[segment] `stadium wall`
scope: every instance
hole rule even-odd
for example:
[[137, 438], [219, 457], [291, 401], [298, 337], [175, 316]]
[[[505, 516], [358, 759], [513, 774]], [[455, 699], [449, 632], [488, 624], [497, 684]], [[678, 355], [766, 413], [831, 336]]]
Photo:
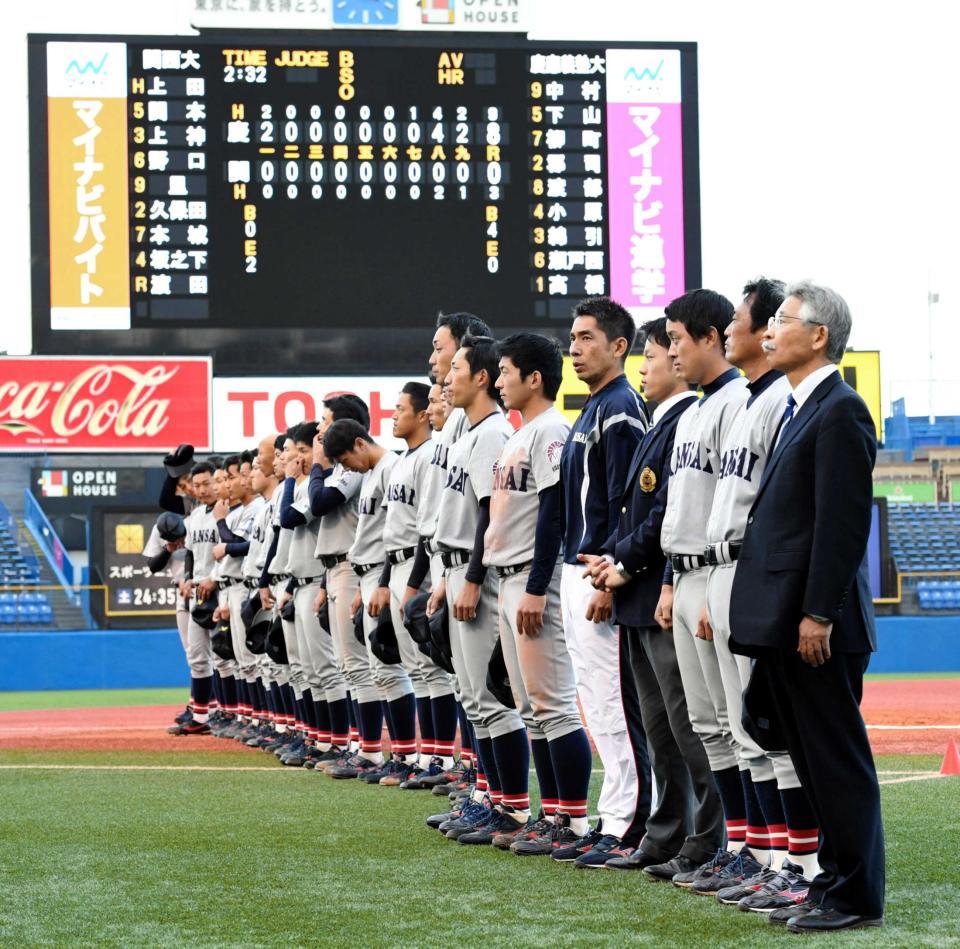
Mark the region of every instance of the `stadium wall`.
[[[186, 687], [189, 681], [179, 637], [175, 629], [120, 631], [105, 630], [12, 632], [0, 634], [0, 691], [158, 687]], [[960, 617], [943, 615], [932, 617], [877, 617], [879, 651], [872, 659], [869, 671], [875, 673], [960, 672]]]

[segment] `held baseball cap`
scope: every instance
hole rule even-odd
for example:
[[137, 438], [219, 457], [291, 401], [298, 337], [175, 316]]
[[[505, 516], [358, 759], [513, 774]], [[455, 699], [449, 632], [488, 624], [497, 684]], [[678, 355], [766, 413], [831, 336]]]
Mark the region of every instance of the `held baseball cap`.
[[189, 444], [181, 444], [172, 452], [166, 455], [163, 460], [164, 468], [170, 477], [177, 479], [189, 473], [193, 465], [194, 447]]
[[370, 635], [370, 650], [384, 664], [393, 665], [400, 664], [401, 658], [390, 609], [382, 609], [379, 615], [377, 625]]
[[186, 533], [185, 523], [183, 517], [173, 512], [162, 512], [156, 522], [157, 530], [162, 540], [166, 542], [174, 542], [185, 537]]

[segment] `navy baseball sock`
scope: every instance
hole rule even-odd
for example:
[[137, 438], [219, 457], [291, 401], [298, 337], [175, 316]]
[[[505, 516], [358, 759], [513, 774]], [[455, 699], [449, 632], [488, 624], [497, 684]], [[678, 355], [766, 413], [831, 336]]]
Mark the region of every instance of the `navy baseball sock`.
[[296, 730], [305, 736], [307, 729], [305, 704], [302, 696], [299, 698], [295, 698], [296, 720]]
[[769, 863], [769, 840], [766, 828], [766, 823], [759, 798], [755, 790], [749, 769], [742, 769], [739, 774], [743, 790], [747, 822], [746, 839], [746, 844], [755, 859], [764, 864]]
[[357, 703], [360, 738], [360, 754], [365, 758], [378, 763], [383, 761], [382, 748], [383, 712], [380, 700], [369, 702]]
[[390, 707], [390, 703], [385, 699], [381, 699], [380, 702], [383, 718], [387, 728], [388, 734], [392, 741], [395, 736], [395, 728], [392, 716], [392, 711]]
[[295, 694], [292, 686], [289, 682], [283, 684], [282, 689], [284, 700], [285, 715], [286, 725], [289, 730], [293, 730], [296, 725], [296, 713]]
[[305, 737], [312, 739], [316, 737], [318, 730], [318, 724], [316, 707], [311, 690], [309, 688], [302, 691], [302, 700], [306, 726], [305, 733]]
[[221, 676], [215, 669], [212, 678], [212, 690], [215, 703], [221, 712], [224, 710], [224, 700], [222, 690]]
[[819, 824], [807, 795], [802, 787], [787, 789], [780, 789], [780, 793], [787, 826], [789, 860], [803, 867], [805, 877], [810, 881], [819, 871], [818, 855], [819, 845]]
[[456, 705], [460, 732], [461, 760], [465, 766], [470, 766], [479, 771], [479, 762], [475, 737], [472, 726], [468, 719], [461, 703], [457, 701]]
[[391, 733], [391, 751], [394, 756], [398, 756], [405, 761], [413, 762], [416, 751], [416, 699], [412, 691], [388, 703], [389, 716], [393, 723], [393, 729]]
[[570, 816], [570, 826], [574, 833], [585, 835], [589, 830], [587, 801], [592, 767], [592, 754], [587, 736], [583, 728], [579, 729], [547, 742], [552, 763], [559, 798], [557, 810]]
[[541, 806], [546, 817], [552, 818], [556, 812], [559, 800], [559, 796], [549, 742], [545, 739], [539, 738], [530, 740], [530, 746], [540, 792]]
[[275, 729], [285, 729], [286, 725], [286, 715], [283, 691], [283, 685], [279, 682], [272, 682], [270, 689], [270, 693], [272, 697], [274, 716], [274, 725]]
[[275, 724], [276, 722], [276, 706], [274, 700], [274, 684], [262, 686], [263, 692], [263, 704], [266, 711], [265, 715], [261, 718], [261, 725], [265, 722]]
[[786, 823], [779, 791], [775, 778], [763, 781], [754, 781], [753, 786], [760, 804], [766, 826], [768, 845], [771, 857], [771, 866], [778, 871], [781, 867], [783, 859], [787, 854], [787, 848], [788, 844]]
[[238, 697], [238, 714], [248, 716], [252, 714], [253, 707], [248, 684], [243, 678], [236, 678]]
[[745, 845], [747, 822], [743, 788], [738, 767], [735, 765], [725, 769], [711, 771], [720, 798], [726, 824], [727, 848], [732, 852], [737, 852]]
[[492, 741], [489, 737], [481, 738], [474, 735], [474, 753], [476, 757], [476, 769], [477, 775], [474, 796], [475, 800], [481, 800], [486, 793], [497, 802], [502, 795], [500, 783], [497, 773]]
[[454, 747], [458, 723], [457, 706], [453, 693], [430, 699], [433, 726], [434, 754], [443, 759], [444, 767], [451, 767], [453, 763]]
[[191, 693], [193, 697], [192, 707], [193, 717], [195, 721], [202, 723], [208, 720], [210, 708], [209, 709], [213, 678], [209, 677], [191, 678]]
[[360, 716], [358, 703], [348, 692], [349, 722], [349, 733], [351, 750], [359, 750], [360, 734]]
[[325, 698], [314, 697], [313, 701], [315, 712], [315, 719], [316, 733], [314, 739], [318, 746], [321, 746], [321, 750], [327, 750], [331, 743], [331, 726], [329, 709], [329, 705]]
[[529, 816], [529, 776], [530, 750], [527, 732], [525, 726], [504, 735], [493, 737], [492, 744], [501, 791], [499, 800], [494, 798], [495, 803], [501, 803], [522, 815]]
[[237, 712], [237, 682], [234, 676], [230, 675], [221, 675], [221, 691], [223, 698], [224, 712], [229, 715], [235, 716]]
[[258, 677], [254, 680], [253, 687], [256, 701], [255, 716], [262, 723], [267, 717], [270, 708], [268, 702], [269, 689], [265, 685], [262, 678]]
[[431, 704], [429, 696], [415, 697], [417, 723], [419, 734], [419, 754], [418, 763], [420, 767], [428, 767], [430, 759], [435, 755], [434, 730]]
[[349, 743], [350, 717], [349, 713], [350, 703], [346, 698], [328, 703], [328, 708], [330, 721], [331, 743], [340, 748], [346, 748]]

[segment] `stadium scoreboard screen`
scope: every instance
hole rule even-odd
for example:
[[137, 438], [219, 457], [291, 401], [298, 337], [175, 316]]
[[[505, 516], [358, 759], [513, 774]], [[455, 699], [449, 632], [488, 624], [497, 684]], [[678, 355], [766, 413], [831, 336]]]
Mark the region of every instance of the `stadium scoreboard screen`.
[[364, 372], [420, 369], [435, 312], [469, 309], [496, 326], [566, 335], [572, 304], [585, 296], [607, 293], [633, 309], [658, 314], [669, 300], [700, 280], [695, 46], [540, 42], [486, 36], [271, 35], [217, 33], [198, 37], [30, 37], [30, 63], [34, 342], [37, 353], [214, 353], [217, 372], [264, 372], [265, 349], [276, 372], [333, 366]]

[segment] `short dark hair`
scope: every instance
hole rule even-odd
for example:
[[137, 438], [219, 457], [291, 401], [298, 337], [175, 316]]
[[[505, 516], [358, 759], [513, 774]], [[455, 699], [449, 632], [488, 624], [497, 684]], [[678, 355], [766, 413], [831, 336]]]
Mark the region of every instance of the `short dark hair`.
[[213, 466], [214, 470], [218, 470], [224, 468], [224, 461], [223, 456], [217, 455], [209, 455], [206, 461]]
[[401, 392], [410, 396], [411, 405], [415, 412], [419, 412], [426, 411], [429, 405], [429, 396], [430, 386], [426, 384], [413, 381], [404, 384]]
[[343, 418], [333, 422], [324, 434], [323, 445], [325, 454], [329, 459], [335, 460], [352, 449], [356, 441], [360, 439], [372, 443], [373, 441], [366, 428], [353, 418]]
[[318, 431], [318, 421], [306, 421], [297, 426], [292, 437], [295, 443], [299, 443], [312, 446], [315, 437]]
[[215, 471], [214, 466], [208, 461], [204, 461], [198, 463], [193, 466], [190, 472], [191, 478], [199, 474], [206, 473], [213, 475]]
[[468, 312], [456, 312], [447, 314], [440, 313], [437, 318], [436, 325], [438, 329], [445, 325], [459, 346], [466, 336], [492, 336], [492, 330], [482, 319]]
[[733, 318], [734, 306], [727, 298], [715, 291], [701, 288], [690, 291], [675, 299], [668, 304], [664, 311], [667, 320], [681, 323], [693, 339], [702, 339], [708, 336], [711, 329], [715, 329], [722, 346], [725, 329]]
[[274, 446], [275, 452], [283, 451], [282, 450], [287, 437], [286, 433], [280, 433], [275, 437], [274, 442]]
[[334, 422], [341, 419], [352, 419], [358, 422], [365, 429], [369, 428], [370, 420], [369, 409], [364, 400], [352, 393], [340, 394], [325, 400], [323, 404], [332, 414]]
[[645, 344], [649, 339], [666, 350], [670, 348], [671, 342], [667, 334], [666, 327], [666, 317], [660, 317], [643, 323], [639, 330], [639, 337], [642, 344]]
[[257, 452], [252, 450], [247, 449], [240, 453], [240, 464], [252, 464], [257, 455]]
[[752, 295], [754, 299], [750, 306], [751, 328], [753, 332], [766, 328], [769, 320], [777, 311], [785, 298], [785, 283], [778, 280], [763, 277], [759, 277], [749, 282], [743, 287], [743, 294], [744, 300]]
[[241, 464], [241, 456], [237, 454], [233, 454], [225, 457], [223, 461], [223, 470], [228, 471], [231, 466], [237, 466], [238, 470]]
[[466, 360], [472, 376], [477, 375], [481, 370], [486, 370], [488, 377], [487, 391], [489, 396], [502, 406], [501, 394], [495, 385], [499, 372], [497, 345], [496, 341], [490, 336], [478, 336], [466, 335], [459, 344], [464, 351]]
[[574, 308], [573, 314], [575, 318], [582, 316], [592, 316], [610, 343], [621, 337], [627, 340], [627, 345], [624, 358], [634, 345], [636, 334], [636, 324], [629, 312], [620, 304], [606, 296], [593, 296], [580, 301]]
[[521, 379], [526, 379], [534, 370], [541, 373], [544, 395], [551, 400], [555, 399], [562, 380], [563, 356], [559, 345], [556, 340], [536, 333], [521, 332], [508, 336], [497, 344], [497, 357], [510, 359], [520, 372]]

